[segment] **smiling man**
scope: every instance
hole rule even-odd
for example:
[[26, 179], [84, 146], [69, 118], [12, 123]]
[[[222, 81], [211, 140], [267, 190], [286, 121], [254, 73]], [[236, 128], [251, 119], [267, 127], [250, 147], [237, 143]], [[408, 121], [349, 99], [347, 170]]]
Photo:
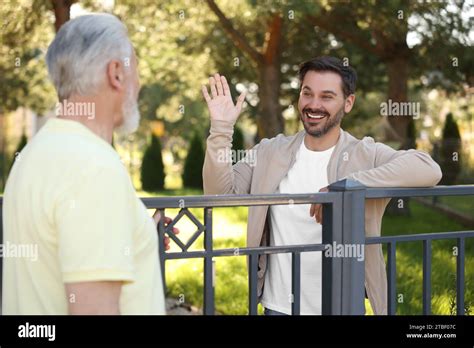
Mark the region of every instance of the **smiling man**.
[[[312, 59], [300, 65], [299, 73], [301, 88], [298, 107], [304, 130], [292, 136], [279, 135], [271, 139], [264, 139], [250, 151], [255, 160], [250, 163], [244, 158], [234, 165], [229, 161], [223, 161], [219, 154], [230, 149], [234, 125], [239, 115], [245, 97], [242, 93], [234, 106], [226, 78], [217, 74], [209, 79], [211, 96], [206, 87], [202, 90], [210, 113], [211, 125], [203, 171], [204, 187], [205, 194], [228, 194], [311, 193], [325, 190], [328, 185], [344, 178], [356, 180], [368, 187], [429, 187], [437, 184], [442, 176], [440, 168], [427, 153], [415, 150], [397, 151], [368, 137], [358, 140], [340, 127], [342, 118], [350, 112], [355, 102], [356, 72], [337, 58], [325, 56]], [[247, 243], [249, 247], [322, 243], [321, 205], [285, 205], [281, 206], [259, 206], [249, 208]], [[291, 314], [291, 254], [276, 254], [271, 256], [261, 255], [259, 260], [258, 283], [258, 295], [267, 315]], [[387, 290], [384, 260], [380, 244], [365, 246], [365, 263], [366, 291], [375, 314], [387, 314]], [[321, 314], [321, 277], [322, 261], [320, 252], [303, 253], [301, 265], [301, 314]], [[366, 201], [366, 236], [380, 236], [382, 216], [389, 199], [375, 199]]]

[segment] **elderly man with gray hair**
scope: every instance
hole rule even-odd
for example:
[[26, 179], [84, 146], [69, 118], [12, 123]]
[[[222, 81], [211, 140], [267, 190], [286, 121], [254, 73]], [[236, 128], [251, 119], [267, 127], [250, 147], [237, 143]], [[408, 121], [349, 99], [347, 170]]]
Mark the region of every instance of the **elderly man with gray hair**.
[[136, 57], [125, 26], [115, 16], [108, 14], [93, 14], [79, 17], [64, 24], [49, 47], [46, 58], [49, 72], [59, 98], [58, 117], [50, 119], [21, 153], [12, 170], [5, 189], [3, 211], [5, 241], [11, 244], [29, 244], [38, 246], [38, 260], [34, 261], [24, 258], [8, 258], [4, 260], [3, 299], [3, 314], [165, 314], [163, 287], [159, 261], [156, 225], [160, 218], [159, 214], [151, 218], [141, 200], [137, 197], [129, 176], [118, 155], [111, 145], [114, 130], [128, 133], [137, 129], [140, 118], [137, 105], [139, 86]]

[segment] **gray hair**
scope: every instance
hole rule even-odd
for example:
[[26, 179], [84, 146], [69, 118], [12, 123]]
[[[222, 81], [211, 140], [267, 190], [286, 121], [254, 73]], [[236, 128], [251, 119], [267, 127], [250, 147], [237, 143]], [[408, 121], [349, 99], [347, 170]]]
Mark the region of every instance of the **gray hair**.
[[73, 94], [84, 95], [90, 95], [96, 93], [100, 83], [104, 80], [107, 64], [114, 59], [125, 61], [125, 65], [129, 64], [133, 49], [125, 25], [116, 17], [110, 14], [102, 13], [93, 14], [80, 16], [65, 23], [60, 29], [48, 49], [46, 59], [49, 75], [57, 91], [60, 100], [68, 98]]

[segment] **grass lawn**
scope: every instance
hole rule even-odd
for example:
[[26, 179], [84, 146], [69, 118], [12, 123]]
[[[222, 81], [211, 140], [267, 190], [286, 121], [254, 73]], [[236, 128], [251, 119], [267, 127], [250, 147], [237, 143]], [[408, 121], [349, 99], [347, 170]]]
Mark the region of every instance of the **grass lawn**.
[[[215, 302], [217, 312], [224, 314], [248, 314], [248, 282], [245, 257], [241, 256], [215, 258], [216, 271], [215, 286]], [[422, 242], [397, 243], [397, 314], [422, 314]], [[455, 307], [455, 289], [456, 259], [452, 252], [456, 243], [454, 239], [444, 241], [434, 241], [432, 245], [432, 314], [452, 314]], [[203, 286], [203, 261], [198, 259], [166, 261], [166, 277], [168, 296], [202, 308]], [[383, 221], [382, 235], [389, 235], [436, 232], [463, 230], [462, 226], [441, 214], [411, 201], [412, 217], [398, 217], [386, 216]], [[213, 245], [215, 249], [245, 247], [246, 235], [247, 207], [214, 209], [214, 240]], [[471, 315], [474, 309], [474, 294], [472, 289], [474, 277], [474, 240], [467, 238], [465, 268], [466, 290], [465, 303], [469, 306]], [[185, 217], [178, 224], [181, 240], [186, 241], [196, 229], [189, 218]], [[200, 191], [177, 190], [173, 191], [158, 192], [157, 196], [170, 195], [197, 195]], [[189, 250], [200, 250], [203, 246], [202, 235]], [[203, 209], [191, 209], [195, 216], [202, 221]], [[177, 215], [178, 209], [169, 209], [165, 214], [171, 217]], [[373, 313], [366, 300], [367, 314]], [[179, 251], [178, 247], [172, 243], [171, 251]]]
[[445, 196], [440, 198], [439, 196], [438, 201], [464, 214], [473, 218], [474, 218], [474, 200], [473, 196]]

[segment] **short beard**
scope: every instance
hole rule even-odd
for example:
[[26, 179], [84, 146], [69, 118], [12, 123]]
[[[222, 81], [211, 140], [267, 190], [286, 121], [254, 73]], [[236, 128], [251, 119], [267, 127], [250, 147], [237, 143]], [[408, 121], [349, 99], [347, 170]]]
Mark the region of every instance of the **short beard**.
[[138, 128], [140, 120], [140, 115], [137, 102], [134, 98], [131, 87], [127, 93], [126, 99], [124, 101], [122, 107], [123, 122], [117, 129], [117, 133], [124, 135], [128, 135], [136, 131]]
[[304, 121], [305, 117], [304, 112], [301, 116], [301, 119], [306, 133], [314, 137], [318, 138], [323, 136], [328, 133], [331, 129], [340, 124], [345, 114], [344, 110], [344, 106], [333, 116], [335, 117], [328, 116], [328, 117], [327, 121], [322, 129], [311, 130], [311, 129]]

